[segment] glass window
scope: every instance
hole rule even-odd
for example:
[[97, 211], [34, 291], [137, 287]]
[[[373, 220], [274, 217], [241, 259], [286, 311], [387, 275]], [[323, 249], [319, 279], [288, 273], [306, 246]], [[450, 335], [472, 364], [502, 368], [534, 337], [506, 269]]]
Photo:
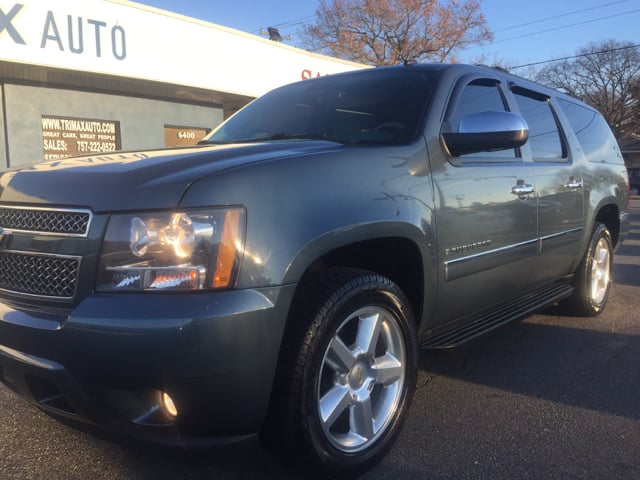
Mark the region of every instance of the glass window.
[[566, 161], [566, 155], [557, 121], [547, 98], [535, 98], [520, 92], [514, 91], [515, 97], [521, 114], [529, 126], [529, 143], [534, 161]]
[[342, 75], [333, 75], [302, 81], [273, 90], [249, 104], [211, 133], [203, 142], [218, 143], [240, 143], [303, 139], [321, 139], [352, 145], [400, 145], [409, 143], [415, 139], [422, 130], [422, 121], [434, 82], [435, 73], [406, 68], [389, 70], [372, 70]]
[[[507, 111], [503, 97], [496, 81], [477, 80], [471, 83], [465, 87], [458, 99], [457, 103], [448, 123], [448, 129], [453, 132], [458, 132], [460, 121], [464, 118], [472, 114], [483, 112], [496, 111]], [[514, 148], [509, 150], [486, 152], [481, 152], [460, 156], [465, 161], [489, 161], [496, 160], [500, 161], [509, 160], [513, 160], [517, 156]]]
[[558, 104], [567, 117], [572, 128], [588, 160], [594, 162], [602, 162], [623, 163], [622, 156], [620, 152], [616, 141], [608, 125], [602, 116], [596, 111], [581, 105], [565, 100], [559, 99]]

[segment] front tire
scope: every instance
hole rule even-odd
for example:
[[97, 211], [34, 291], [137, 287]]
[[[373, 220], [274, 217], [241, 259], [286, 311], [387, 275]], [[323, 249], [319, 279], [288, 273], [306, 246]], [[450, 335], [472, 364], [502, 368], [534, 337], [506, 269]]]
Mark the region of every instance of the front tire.
[[597, 223], [593, 230], [587, 251], [576, 273], [574, 284], [575, 289], [573, 295], [568, 300], [568, 305], [572, 314], [583, 316], [596, 316], [604, 310], [610, 291], [612, 281], [611, 272], [613, 257], [613, 248], [610, 232], [604, 224]]
[[284, 339], [278, 374], [274, 387], [271, 412], [266, 427], [267, 446], [289, 456], [294, 455], [313, 460], [332, 473], [351, 474], [366, 470], [378, 462], [391, 447], [407, 414], [415, 387], [417, 356], [415, 325], [410, 307], [401, 290], [387, 278], [371, 273], [355, 270], [333, 270], [307, 276], [299, 287], [290, 318], [290, 325]]

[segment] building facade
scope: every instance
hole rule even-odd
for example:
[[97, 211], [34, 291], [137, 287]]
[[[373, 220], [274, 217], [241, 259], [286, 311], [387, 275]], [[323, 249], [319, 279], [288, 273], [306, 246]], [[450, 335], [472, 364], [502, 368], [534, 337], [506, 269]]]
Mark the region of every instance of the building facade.
[[630, 141], [622, 144], [621, 149], [627, 168], [629, 176], [631, 195], [640, 195], [640, 141]]
[[0, 0], [0, 170], [82, 154], [194, 144], [212, 128], [254, 98], [277, 86], [317, 76], [361, 68], [365, 66], [312, 53], [231, 29], [123, 0]]

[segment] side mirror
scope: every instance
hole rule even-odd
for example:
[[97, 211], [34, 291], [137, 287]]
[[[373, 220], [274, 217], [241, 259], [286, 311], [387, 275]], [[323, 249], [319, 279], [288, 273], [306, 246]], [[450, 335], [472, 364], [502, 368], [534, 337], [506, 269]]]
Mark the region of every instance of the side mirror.
[[528, 139], [528, 126], [525, 120], [517, 114], [510, 112], [500, 112], [488, 111], [473, 114], [463, 118], [460, 122], [458, 133], [442, 133], [443, 140], [450, 154], [456, 156], [486, 151], [496, 151], [516, 148], [525, 144]]

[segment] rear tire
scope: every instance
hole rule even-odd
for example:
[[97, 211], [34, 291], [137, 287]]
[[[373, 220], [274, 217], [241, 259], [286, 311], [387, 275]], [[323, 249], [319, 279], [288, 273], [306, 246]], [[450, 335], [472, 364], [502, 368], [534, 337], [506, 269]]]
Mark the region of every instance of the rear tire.
[[283, 344], [270, 412], [263, 434], [267, 447], [290, 461], [313, 460], [331, 473], [352, 475], [373, 467], [391, 447], [407, 414], [415, 387], [417, 367], [417, 346], [414, 320], [408, 302], [400, 289], [387, 278], [368, 272], [344, 269], [310, 274], [301, 283], [293, 306]]
[[575, 289], [573, 295], [567, 300], [567, 306], [571, 314], [583, 316], [596, 316], [604, 310], [611, 289], [611, 271], [613, 255], [613, 247], [610, 232], [604, 224], [598, 222], [594, 227], [587, 251], [576, 273], [574, 284]]

